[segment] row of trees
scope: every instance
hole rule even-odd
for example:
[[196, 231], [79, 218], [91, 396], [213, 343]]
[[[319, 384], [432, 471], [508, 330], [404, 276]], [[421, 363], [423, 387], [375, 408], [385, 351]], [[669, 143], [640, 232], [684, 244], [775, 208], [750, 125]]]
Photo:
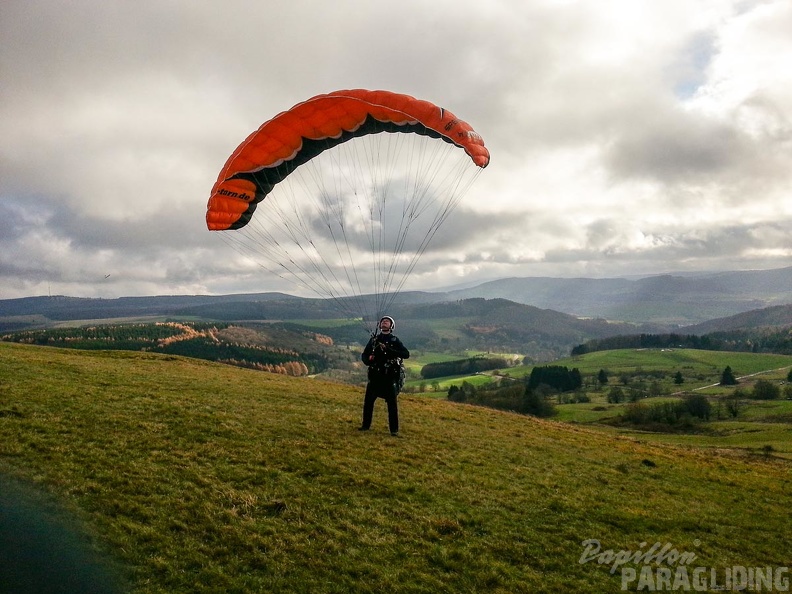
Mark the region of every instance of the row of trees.
[[452, 385], [448, 392], [448, 399], [455, 402], [460, 402], [528, 414], [539, 417], [549, 417], [555, 414], [555, 407], [550, 398], [552, 391], [544, 387], [530, 389], [524, 381], [516, 380], [497, 387], [476, 387], [468, 382], [463, 382], [462, 386]]
[[668, 334], [650, 334], [622, 335], [592, 340], [574, 347], [570, 353], [574, 356], [581, 355], [592, 352], [607, 350], [646, 348], [685, 348], [709, 350], [721, 350], [721, 341], [708, 335], [702, 336], [670, 333]]
[[712, 406], [706, 396], [699, 394], [684, 395], [680, 401], [662, 402], [649, 405], [642, 402], [636, 402], [628, 405], [620, 417], [620, 421], [645, 427], [655, 425], [690, 426], [699, 421], [709, 420], [712, 410]]
[[576, 390], [581, 388], [583, 384], [582, 375], [576, 367], [570, 371], [566, 366], [538, 366], [533, 368], [528, 380], [528, 387], [533, 389], [541, 385], [545, 385], [559, 392], [567, 392]]
[[310, 371], [304, 363], [297, 361], [287, 361], [281, 364], [274, 364], [254, 363], [244, 360], [239, 361], [233, 359], [229, 360], [220, 360], [219, 362], [231, 365], [264, 371], [271, 373], [293, 376], [297, 377], [307, 375]]
[[[2, 340], [12, 342], [69, 348], [82, 349], [137, 350], [149, 347], [163, 340], [175, 337], [183, 333], [183, 326], [167, 323], [148, 324], [99, 325], [82, 327], [24, 331], [3, 335]], [[226, 327], [226, 324], [193, 323], [188, 326], [197, 333], [219, 330]]]
[[462, 386], [451, 385], [448, 392], [448, 399], [457, 402], [463, 402], [547, 418], [555, 414], [555, 406], [551, 400], [552, 396], [578, 391], [582, 386], [582, 376], [577, 368], [570, 370], [565, 366], [540, 366], [534, 368], [529, 376], [521, 380], [507, 380], [497, 385], [490, 385], [478, 388], [467, 382], [463, 382]]
[[240, 366], [293, 375], [306, 375], [310, 373], [318, 373], [327, 368], [326, 359], [323, 355], [298, 353], [281, 349], [270, 349], [262, 346], [231, 344], [217, 341], [207, 337], [200, 336], [195, 338], [171, 343], [163, 346], [150, 349], [159, 352], [232, 364]]
[[719, 351], [754, 352], [768, 352], [782, 354], [792, 354], [792, 336], [787, 329], [776, 330], [760, 329], [717, 332], [701, 336], [678, 334], [677, 333], [624, 335], [592, 340], [574, 347], [571, 352], [572, 355], [580, 355], [597, 351], [634, 348], [684, 348]]
[[459, 375], [470, 375], [482, 372], [487, 371], [505, 368], [509, 366], [509, 362], [504, 358], [473, 357], [465, 359], [445, 362], [429, 363], [423, 366], [420, 373], [422, 378], [429, 379]]

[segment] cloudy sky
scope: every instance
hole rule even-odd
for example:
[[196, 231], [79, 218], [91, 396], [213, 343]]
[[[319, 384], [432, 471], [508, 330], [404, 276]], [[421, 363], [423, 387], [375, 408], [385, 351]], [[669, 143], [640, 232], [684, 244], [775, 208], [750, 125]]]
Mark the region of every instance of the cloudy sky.
[[110, 298], [128, 295], [252, 292], [295, 289], [244, 261], [204, 225], [206, 200], [225, 159], [249, 133], [270, 117], [313, 95], [344, 88], [387, 89], [437, 102], [469, 122], [484, 138], [493, 159], [447, 224], [465, 242], [427, 255], [413, 275], [422, 288], [509, 276], [615, 276], [730, 269], [773, 268], [792, 265], [792, 7], [790, 0], [403, 0], [399, 3], [364, 0], [3, 0], [0, 4], [0, 298], [53, 294]]

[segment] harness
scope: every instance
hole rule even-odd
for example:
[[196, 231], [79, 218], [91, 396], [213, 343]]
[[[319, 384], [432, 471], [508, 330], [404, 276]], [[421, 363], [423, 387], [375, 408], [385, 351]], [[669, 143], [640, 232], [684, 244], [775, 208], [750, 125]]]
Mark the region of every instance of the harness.
[[[369, 366], [369, 379], [374, 379], [370, 376], [373, 372], [394, 382], [396, 389], [396, 394], [400, 393], [404, 385], [406, 374], [402, 357], [380, 360], [375, 357], [375, 361]], [[376, 342], [376, 337], [371, 338]]]

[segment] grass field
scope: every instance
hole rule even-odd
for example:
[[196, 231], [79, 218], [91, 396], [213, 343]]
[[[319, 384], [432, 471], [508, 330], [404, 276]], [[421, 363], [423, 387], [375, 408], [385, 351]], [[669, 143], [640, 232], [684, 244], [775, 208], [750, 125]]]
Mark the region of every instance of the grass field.
[[[170, 356], [141, 353], [65, 350], [0, 343], [0, 472], [47, 494], [81, 522], [92, 543], [118, 564], [134, 593], [267, 592], [621, 592], [621, 571], [610, 572], [611, 563], [582, 562], [583, 540], [598, 539], [603, 549], [635, 551], [657, 542], [697, 556], [694, 565], [709, 568], [787, 566], [792, 548], [792, 477], [790, 462], [775, 457], [661, 444], [588, 428], [414, 396], [401, 396], [403, 439], [388, 435], [383, 403], [378, 403], [372, 432], [358, 433], [362, 391], [358, 388], [263, 373]], [[666, 559], [652, 569], [676, 566]]]
[[[749, 452], [771, 452], [778, 456], [792, 459], [792, 401], [763, 402], [747, 400], [743, 403], [738, 420], [730, 419], [724, 410], [716, 408], [720, 399], [736, 389], [717, 385], [724, 367], [728, 364], [742, 379], [738, 387], [748, 392], [757, 378], [783, 383], [792, 367], [792, 356], [765, 354], [716, 352], [687, 349], [626, 349], [592, 353], [557, 361], [552, 364], [579, 369], [584, 376], [596, 376], [600, 369], [606, 369], [610, 379], [608, 385], [592, 387], [590, 383], [585, 391], [592, 401], [585, 403], [557, 404], [554, 420], [599, 426], [603, 430], [654, 442], [713, 448], [739, 448]], [[625, 375], [647, 384], [654, 382], [665, 396], [651, 398], [644, 401], [647, 405], [680, 398], [677, 394], [685, 392], [699, 392], [709, 397], [715, 407], [715, 418], [687, 435], [670, 432], [650, 433], [622, 428], [617, 429], [600, 425], [622, 414], [628, 403], [608, 404], [606, 396], [610, 387], [621, 386], [620, 377]], [[486, 373], [473, 376], [442, 378], [433, 383], [425, 381], [428, 397], [445, 398], [449, 387], [467, 382], [476, 386], [485, 386], [494, 378]], [[500, 371], [514, 378], [521, 378], [531, 373], [532, 366], [519, 366]], [[676, 384], [673, 377], [678, 370], [684, 377], [683, 385]], [[407, 386], [419, 386], [421, 382], [413, 380]]]
[[[687, 384], [705, 385], [719, 380], [722, 371], [728, 364], [738, 377], [772, 369], [792, 367], [792, 356], [782, 355], [709, 351], [690, 349], [622, 349], [613, 351], [602, 351], [555, 361], [552, 365], [565, 365], [571, 368], [577, 367], [583, 373], [595, 374], [601, 369], [606, 369], [612, 377], [624, 371], [642, 370], [647, 371], [667, 371], [672, 375], [679, 370], [688, 380]], [[529, 373], [532, 367], [516, 367], [509, 371], [512, 375], [517, 376]]]
[[[778, 370], [778, 377], [785, 377], [792, 365], [792, 356], [784, 355], [709, 351], [690, 349], [623, 349], [589, 353], [585, 355], [561, 359], [548, 364], [577, 368], [584, 375], [595, 375], [602, 369], [606, 370], [613, 383], [617, 383], [620, 374], [664, 372], [669, 383], [677, 371], [682, 373], [686, 383], [678, 389], [698, 389], [718, 382], [725, 367], [730, 366], [736, 376], [746, 376]], [[520, 378], [530, 374], [535, 365], [519, 365], [499, 371], [514, 378]], [[421, 365], [431, 362], [458, 359], [463, 357], [425, 354], [419, 361]], [[461, 382], [477, 376], [455, 378], [446, 383]]]
[[[592, 375], [603, 369], [608, 370], [611, 381], [603, 388], [588, 392], [592, 402], [557, 405], [556, 420], [586, 424], [596, 424], [602, 429], [649, 442], [711, 448], [736, 448], [755, 453], [771, 452], [775, 455], [792, 460], [792, 401], [744, 401], [738, 419], [730, 419], [724, 410], [717, 410], [719, 399], [731, 393], [737, 388], [749, 392], [757, 378], [783, 383], [792, 367], [792, 357], [785, 355], [716, 352], [687, 349], [626, 349], [613, 351], [603, 351], [558, 361], [553, 364], [579, 368], [582, 373]], [[603, 427], [598, 424], [620, 415], [627, 403], [609, 405], [605, 397], [610, 386], [619, 386], [619, 374], [650, 373], [656, 371], [666, 372], [658, 381], [661, 390], [670, 395], [686, 392], [698, 392], [709, 397], [715, 408], [713, 419], [687, 434], [676, 432], [651, 432]], [[727, 387], [716, 385], [726, 364], [741, 378], [739, 385]], [[644, 400], [648, 405], [677, 398], [672, 395]], [[673, 383], [673, 376], [679, 370], [686, 381], [681, 385]], [[524, 375], [526, 370], [516, 368], [515, 376]]]

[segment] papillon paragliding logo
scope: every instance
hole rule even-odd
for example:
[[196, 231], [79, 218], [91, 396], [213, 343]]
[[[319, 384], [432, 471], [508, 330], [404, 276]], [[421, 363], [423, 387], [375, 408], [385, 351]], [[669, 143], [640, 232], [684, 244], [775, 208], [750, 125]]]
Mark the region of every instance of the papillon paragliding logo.
[[451, 112], [426, 101], [386, 91], [346, 90], [313, 97], [275, 116], [247, 137], [227, 160], [213, 187], [206, 214], [208, 229], [223, 232], [224, 241], [270, 272], [331, 301], [342, 314], [375, 322], [387, 311], [440, 227], [490, 159], [481, 136]]

